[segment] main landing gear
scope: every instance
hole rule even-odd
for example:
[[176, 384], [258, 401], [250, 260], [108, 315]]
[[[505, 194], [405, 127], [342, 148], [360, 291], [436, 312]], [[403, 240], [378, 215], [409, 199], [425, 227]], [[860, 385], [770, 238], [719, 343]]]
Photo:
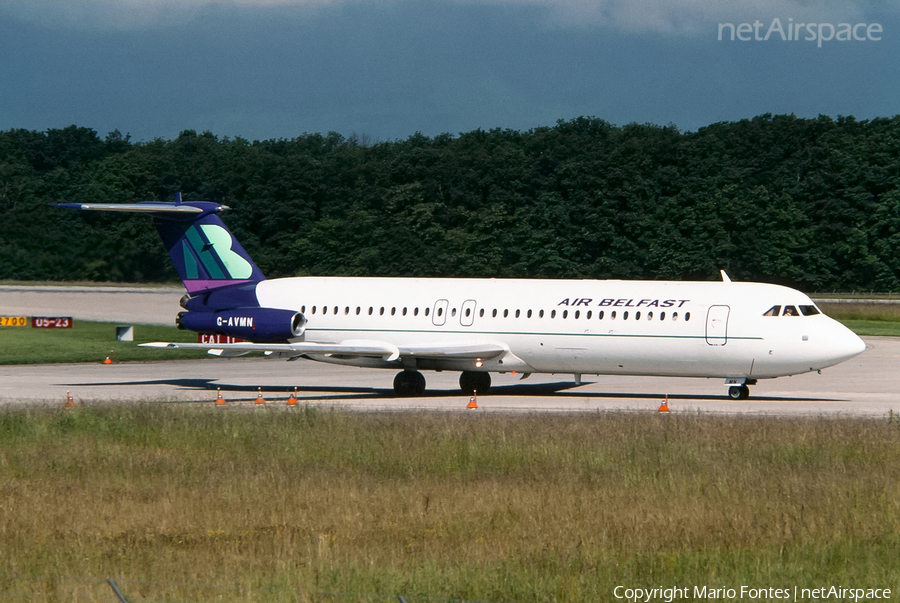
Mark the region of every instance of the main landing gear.
[[[395, 394], [400, 397], [414, 397], [423, 395], [426, 388], [426, 381], [421, 372], [414, 370], [403, 370], [396, 375], [393, 382]], [[480, 394], [487, 394], [491, 385], [490, 373], [480, 372], [462, 371], [459, 380], [460, 388], [465, 395], [471, 395], [476, 391]]]
[[744, 400], [749, 398], [750, 392], [748, 385], [744, 384], [740, 385], [734, 385], [729, 387], [728, 394], [731, 399], [736, 400]]
[[420, 396], [425, 393], [426, 383], [425, 378], [421, 372], [412, 370], [405, 370], [398, 373], [393, 381], [393, 385], [396, 395], [402, 397], [407, 397]]
[[476, 392], [480, 394], [487, 394], [491, 385], [491, 378], [489, 373], [485, 372], [481, 372], [463, 371], [460, 376], [459, 382], [460, 387], [464, 395], [471, 395]]

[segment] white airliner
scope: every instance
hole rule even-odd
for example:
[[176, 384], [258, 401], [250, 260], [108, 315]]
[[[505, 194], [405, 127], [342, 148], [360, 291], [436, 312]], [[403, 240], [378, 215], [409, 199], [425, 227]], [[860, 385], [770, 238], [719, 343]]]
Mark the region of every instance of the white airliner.
[[100, 204], [58, 204], [85, 210], [141, 212], [152, 216], [188, 292], [175, 323], [196, 332], [244, 339], [238, 343], [151, 343], [146, 346], [203, 349], [222, 357], [261, 352], [269, 356], [399, 370], [393, 384], [398, 396], [422, 395], [426, 387], [422, 370], [459, 371], [462, 391], [488, 393], [491, 373], [568, 373], [580, 384], [582, 375], [627, 375], [723, 378], [732, 399], [744, 399], [758, 380], [818, 371], [863, 353], [866, 344], [847, 328], [820, 312], [807, 295], [784, 286], [732, 281], [722, 272], [722, 282], [678, 282], [666, 281], [305, 277], [266, 279], [217, 215], [227, 207], [211, 202], [182, 202], [179, 195], [174, 203]]

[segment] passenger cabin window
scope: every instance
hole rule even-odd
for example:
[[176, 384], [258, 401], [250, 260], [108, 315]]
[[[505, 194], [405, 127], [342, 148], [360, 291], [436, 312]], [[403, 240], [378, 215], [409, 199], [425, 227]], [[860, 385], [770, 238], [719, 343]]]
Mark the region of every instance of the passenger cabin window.
[[810, 316], [820, 314], [820, 312], [815, 306], [809, 305], [802, 305], [798, 307], [804, 316]]
[[765, 316], [779, 316], [781, 311], [781, 306], [779, 305], [775, 305], [768, 310], [762, 315]]

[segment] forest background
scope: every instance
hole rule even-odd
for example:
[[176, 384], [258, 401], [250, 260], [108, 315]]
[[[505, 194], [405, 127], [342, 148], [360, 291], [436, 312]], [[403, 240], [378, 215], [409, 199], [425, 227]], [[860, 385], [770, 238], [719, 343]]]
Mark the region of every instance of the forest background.
[[177, 280], [154, 230], [145, 217], [78, 213], [47, 207], [54, 202], [113, 203], [171, 199], [180, 191], [186, 200], [216, 200], [233, 208], [224, 219], [267, 276], [324, 275], [672, 279], [713, 280], [724, 268], [733, 280], [756, 280], [784, 284], [812, 292], [863, 290], [890, 293], [900, 289], [900, 116], [862, 121], [849, 117], [808, 119], [768, 114], [745, 120], [719, 123], [691, 132], [651, 124], [615, 126], [596, 118], [582, 117], [527, 131], [494, 129], [373, 143], [360, 135], [308, 134], [292, 139], [253, 141], [185, 130], [175, 139], [135, 143], [115, 130], [102, 140], [94, 130], [76, 126], [45, 131], [12, 130], [0, 132], [0, 279], [161, 282]]

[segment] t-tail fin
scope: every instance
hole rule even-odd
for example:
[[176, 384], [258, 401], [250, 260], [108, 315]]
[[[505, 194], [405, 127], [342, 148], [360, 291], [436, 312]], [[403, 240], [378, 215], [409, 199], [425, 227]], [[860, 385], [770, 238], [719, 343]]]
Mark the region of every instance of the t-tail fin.
[[164, 202], [141, 202], [133, 204], [90, 204], [62, 203], [55, 206], [87, 210], [131, 212], [144, 213], [152, 217], [172, 261], [189, 294], [235, 284], [262, 281], [265, 277], [218, 215], [222, 211], [230, 208], [221, 204], [206, 201], [182, 202], [179, 192], [174, 203]]

